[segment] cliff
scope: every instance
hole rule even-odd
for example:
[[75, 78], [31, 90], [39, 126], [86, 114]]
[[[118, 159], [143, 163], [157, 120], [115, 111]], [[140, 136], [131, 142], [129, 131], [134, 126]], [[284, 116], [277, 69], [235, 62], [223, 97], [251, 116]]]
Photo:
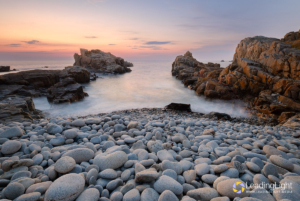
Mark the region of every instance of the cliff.
[[257, 112], [259, 116], [269, 117], [277, 119], [283, 112], [296, 112], [300, 111], [300, 49], [294, 48], [293, 44], [299, 40], [300, 32], [290, 32], [282, 39], [270, 38], [259, 36], [243, 39], [237, 46], [233, 59], [233, 63], [227, 67], [223, 69], [215, 65], [203, 64], [192, 57], [190, 51], [183, 56], [177, 57], [172, 66], [172, 74], [183, 81], [186, 86], [195, 90], [198, 95], [202, 94], [209, 98], [230, 99], [243, 99], [249, 103], [249, 107]]

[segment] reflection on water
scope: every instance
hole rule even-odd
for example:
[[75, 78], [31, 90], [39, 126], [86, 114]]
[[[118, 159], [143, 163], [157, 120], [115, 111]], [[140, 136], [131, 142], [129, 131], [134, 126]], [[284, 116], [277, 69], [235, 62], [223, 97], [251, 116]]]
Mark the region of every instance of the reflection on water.
[[[152, 63], [141, 63], [134, 62], [135, 66], [132, 68], [132, 72], [121, 75], [102, 76], [95, 81], [85, 84], [85, 91], [90, 95], [83, 100], [75, 103], [69, 104], [50, 105], [46, 100], [46, 98], [35, 98], [34, 101], [37, 109], [40, 109], [49, 112], [51, 116], [87, 115], [126, 109], [145, 108], [160, 108], [172, 102], [183, 103], [187, 103], [191, 105], [193, 111], [205, 113], [213, 111], [222, 112], [237, 116], [245, 116], [245, 113], [242, 107], [237, 104], [216, 100], [212, 102], [207, 100], [202, 96], [196, 96], [194, 91], [185, 88], [181, 81], [175, 79], [171, 74], [171, 67], [170, 62]], [[225, 65], [227, 63], [221, 63]]]

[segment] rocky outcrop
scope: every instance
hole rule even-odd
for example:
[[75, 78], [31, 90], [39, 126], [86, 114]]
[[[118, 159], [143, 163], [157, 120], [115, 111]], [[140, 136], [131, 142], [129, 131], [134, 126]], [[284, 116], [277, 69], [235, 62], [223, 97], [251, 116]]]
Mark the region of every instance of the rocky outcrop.
[[124, 60], [123, 58], [114, 56], [110, 53], [106, 53], [100, 50], [93, 50], [89, 51], [85, 49], [80, 49], [81, 56], [75, 52], [74, 57], [75, 61], [74, 66], [80, 66], [85, 67], [91, 71], [101, 73], [121, 73], [119, 74], [132, 71], [131, 70], [131, 69], [127, 67], [133, 67], [133, 64]]
[[209, 98], [230, 99], [236, 99], [238, 98], [246, 100], [251, 108], [258, 112], [273, 118], [277, 118], [281, 113], [286, 112], [300, 111], [300, 50], [294, 47], [289, 43], [299, 39], [299, 32], [291, 32], [285, 36], [282, 40], [260, 36], [245, 39], [240, 42], [237, 47], [234, 55], [232, 64], [223, 69], [215, 64], [204, 64], [193, 58], [191, 53], [189, 52], [182, 56], [178, 56], [172, 66], [172, 74], [183, 81], [184, 84], [190, 88], [195, 90], [198, 95], [202, 94]]
[[10, 70], [10, 66], [0, 66], [0, 72], [9, 72]]
[[82, 99], [86, 96], [87, 96], [87, 93], [83, 92], [83, 87], [79, 84], [76, 82], [74, 78], [67, 77], [67, 78], [62, 79], [62, 80], [54, 85], [48, 89], [49, 94], [47, 97], [50, 102], [58, 103], [71, 102], [75, 102]]
[[83, 91], [83, 87], [78, 83], [86, 83], [90, 81], [90, 72], [85, 68], [77, 66], [66, 67], [64, 70], [37, 70], [25, 71], [11, 74], [7, 74], [0, 76], [0, 102], [1, 106], [0, 111], [0, 121], [7, 121], [10, 119], [15, 121], [18, 119], [19, 121], [28, 120], [33, 120], [31, 119], [42, 117], [41, 111], [36, 110], [33, 103], [32, 98], [33, 97], [47, 96], [48, 100], [54, 103], [73, 102], [83, 99], [87, 94]]

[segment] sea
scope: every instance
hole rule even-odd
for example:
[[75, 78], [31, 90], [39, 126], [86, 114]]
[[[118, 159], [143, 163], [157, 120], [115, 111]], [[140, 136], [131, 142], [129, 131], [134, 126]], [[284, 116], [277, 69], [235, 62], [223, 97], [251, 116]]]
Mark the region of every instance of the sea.
[[[73, 103], [54, 104], [49, 102], [46, 97], [42, 97], [34, 98], [35, 108], [44, 111], [49, 117], [70, 116], [83, 116], [93, 114], [105, 113], [114, 111], [141, 108], [162, 108], [171, 103], [180, 103], [191, 104], [191, 109], [195, 112], [208, 113], [212, 111], [226, 113], [237, 117], [241, 116], [246, 117], [247, 113], [242, 102], [238, 100], [225, 101], [223, 100], [210, 100], [202, 96], [197, 96], [194, 91], [187, 88], [171, 74], [172, 61], [156, 62], [149, 62], [133, 61], [134, 65], [132, 72], [119, 75], [108, 75], [98, 74], [99, 78], [87, 84], [83, 84], [84, 90], [89, 96], [80, 101]], [[10, 61], [6, 62], [1, 62], [1, 65], [10, 65], [12, 69], [17, 69], [17, 72], [27, 70], [38, 69], [57, 70], [72, 65], [72, 61]], [[223, 62], [217, 61], [212, 62], [220, 63], [222, 68], [228, 66], [231, 62], [227, 61]]]

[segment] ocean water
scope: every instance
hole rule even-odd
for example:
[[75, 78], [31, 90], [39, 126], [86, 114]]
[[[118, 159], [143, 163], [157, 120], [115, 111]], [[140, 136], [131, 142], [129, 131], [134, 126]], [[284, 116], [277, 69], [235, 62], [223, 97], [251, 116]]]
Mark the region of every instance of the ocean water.
[[[72, 103], [56, 104], [49, 103], [45, 97], [34, 98], [35, 107], [46, 112], [51, 116], [81, 116], [91, 114], [95, 114], [120, 110], [142, 108], [161, 108], [172, 102], [191, 104], [192, 111], [206, 113], [213, 111], [227, 113], [233, 116], [246, 116], [247, 114], [243, 107], [243, 103], [237, 100], [235, 101], [207, 100], [204, 96], [197, 96], [194, 91], [187, 88], [180, 81], [175, 79], [171, 74], [171, 66], [172, 62], [134, 62], [134, 67], [132, 67], [132, 72], [121, 75], [102, 75], [96, 80], [84, 85], [84, 91], [90, 95], [79, 102]], [[71, 64], [58, 63], [48, 64], [49, 69], [60, 69]], [[221, 62], [221, 67], [226, 67], [231, 62]], [[41, 63], [36, 66], [43, 66], [47, 64]], [[26, 69], [31, 68], [27, 65]]]

